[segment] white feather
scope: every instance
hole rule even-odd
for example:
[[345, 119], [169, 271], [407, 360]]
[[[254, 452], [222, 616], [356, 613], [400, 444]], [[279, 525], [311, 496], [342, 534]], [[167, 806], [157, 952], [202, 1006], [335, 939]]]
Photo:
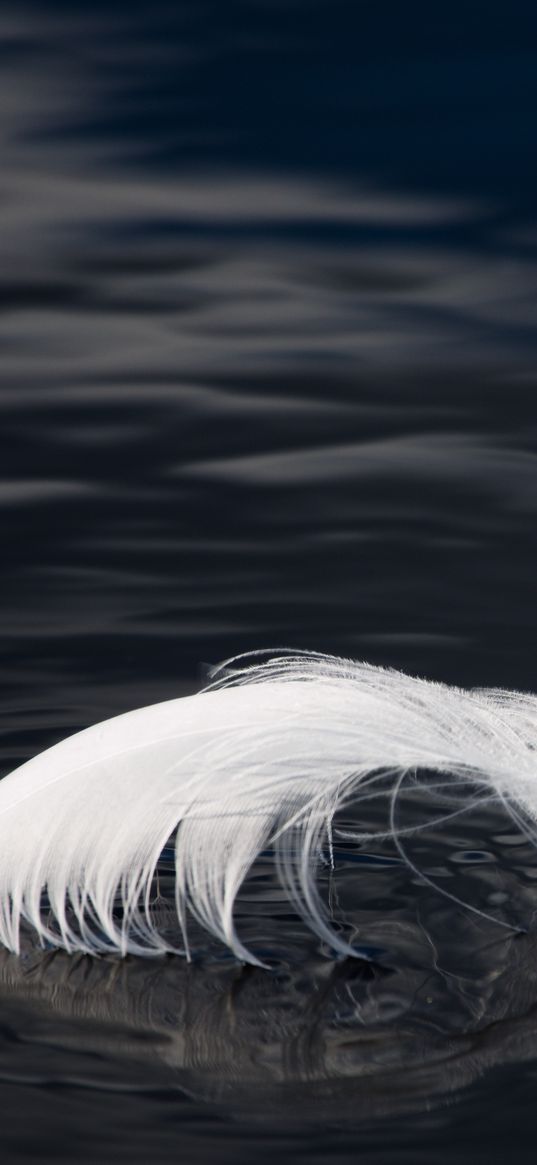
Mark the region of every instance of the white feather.
[[18, 768], [0, 783], [0, 942], [16, 953], [23, 918], [44, 941], [73, 951], [157, 954], [173, 949], [151, 919], [150, 897], [157, 861], [168, 838], [176, 833], [176, 908], [188, 956], [187, 920], [190, 913], [242, 960], [259, 961], [242, 944], [234, 928], [233, 910], [236, 893], [255, 859], [268, 844], [275, 847], [281, 879], [293, 904], [317, 934], [342, 953], [354, 953], [332, 929], [315, 887], [315, 864], [335, 811], [381, 773], [393, 775], [393, 798], [404, 774], [420, 768], [483, 785], [511, 806], [511, 813], [537, 818], [537, 698], [503, 691], [465, 691], [375, 667], [318, 655], [296, 654], [247, 665], [232, 661], [216, 671], [211, 687], [200, 694], [133, 711], [80, 732]]

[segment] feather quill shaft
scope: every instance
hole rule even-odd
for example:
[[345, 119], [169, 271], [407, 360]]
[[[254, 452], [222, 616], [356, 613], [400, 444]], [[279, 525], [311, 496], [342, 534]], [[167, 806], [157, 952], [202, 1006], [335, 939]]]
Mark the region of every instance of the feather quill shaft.
[[298, 653], [265, 659], [229, 661], [214, 673], [212, 682], [204, 692], [134, 711], [82, 731], [32, 759], [0, 782], [0, 943], [17, 953], [22, 920], [33, 927], [42, 941], [73, 951], [159, 954], [176, 949], [151, 918], [150, 897], [158, 859], [168, 839], [175, 833], [176, 909], [183, 936], [180, 952], [189, 955], [188, 918], [192, 917], [244, 961], [259, 962], [236, 935], [233, 912], [235, 897], [255, 859], [268, 844], [275, 848], [280, 877], [292, 903], [317, 934], [341, 954], [357, 953], [334, 931], [314, 885], [318, 852], [336, 810], [369, 787], [376, 774], [391, 774], [395, 791], [403, 775], [421, 768], [452, 781], [480, 785], [512, 807], [513, 816], [532, 823], [537, 817], [537, 698], [521, 693], [490, 690], [469, 691], [410, 677], [399, 672], [320, 655]]

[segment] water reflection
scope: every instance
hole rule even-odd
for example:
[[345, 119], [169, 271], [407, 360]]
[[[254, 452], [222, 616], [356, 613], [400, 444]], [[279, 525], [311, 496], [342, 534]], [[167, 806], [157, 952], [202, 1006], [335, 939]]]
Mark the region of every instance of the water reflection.
[[[496, 1066], [535, 1060], [537, 1055], [535, 934], [519, 929], [534, 918], [535, 854], [523, 835], [511, 836], [507, 817], [499, 809], [479, 807], [436, 832], [419, 832], [412, 843], [412, 857], [429, 882], [415, 876], [388, 842], [349, 844], [353, 829], [364, 824], [362, 804], [360, 821], [340, 817], [335, 824], [335, 868], [321, 874], [321, 886], [330, 904], [333, 925], [353, 935], [365, 957], [335, 961], [291, 913], [268, 854], [260, 860], [239, 896], [236, 913], [239, 934], [273, 966], [271, 971], [241, 966], [203, 934], [193, 940], [200, 957], [191, 965], [176, 957], [150, 960], [85, 957], [37, 950], [28, 936], [20, 958], [4, 953], [0, 958], [0, 1006], [16, 1036], [15, 1051], [9, 1036], [0, 1047], [0, 1072], [4, 1079], [35, 1081], [51, 1052], [48, 1033], [53, 1034], [53, 1078], [81, 1079], [86, 1087], [150, 1092], [159, 1088], [230, 1117], [300, 1128], [329, 1121], [362, 1128], [369, 1120], [420, 1113], [426, 1095], [428, 1112], [452, 1103]], [[173, 879], [164, 856], [154, 906], [162, 930], [175, 916]], [[465, 896], [484, 911], [477, 917], [455, 903]], [[408, 797], [407, 812], [420, 813], [419, 799]], [[450, 894], [449, 899], [432, 889], [431, 880]]]
[[[537, 1033], [533, 1016], [536, 988], [531, 968], [535, 958], [535, 942], [523, 942], [505, 958], [505, 944], [496, 946], [494, 962], [474, 985], [474, 1002], [465, 1001], [466, 1022], [459, 1030], [449, 1012], [456, 989], [423, 970], [391, 971], [368, 964], [333, 965], [326, 960], [310, 960], [304, 967], [269, 973], [215, 965], [189, 967], [175, 959], [153, 966], [143, 961], [113, 962], [54, 954], [28, 955], [20, 961], [4, 954], [0, 963], [2, 1007], [17, 1031], [17, 1048], [4, 1046], [1, 1078], [33, 1081], [43, 1073], [106, 1090], [131, 1087], [143, 1093], [162, 1087], [204, 1105], [224, 1106], [227, 1114], [290, 1126], [327, 1122], [362, 1124], [373, 1118], [420, 1112], [426, 1095], [428, 1109], [454, 1099], [496, 1065], [536, 1059]], [[472, 992], [472, 958], [466, 974], [460, 978], [458, 990]], [[49, 1063], [46, 1032], [53, 1032], [58, 1064]]]

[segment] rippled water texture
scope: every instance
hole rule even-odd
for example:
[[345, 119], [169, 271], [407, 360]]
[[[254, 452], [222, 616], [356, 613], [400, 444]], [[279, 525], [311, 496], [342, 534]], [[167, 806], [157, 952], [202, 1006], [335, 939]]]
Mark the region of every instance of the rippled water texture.
[[[536, 325], [535, 33], [530, 6], [355, 4], [347, 0], [191, 0], [125, 8], [74, 3], [3, 6], [0, 18], [1, 249], [0, 670], [2, 772], [73, 730], [126, 709], [196, 690], [209, 663], [241, 650], [282, 645], [331, 651], [458, 683], [535, 689]], [[529, 933], [521, 935], [468, 915], [403, 868], [394, 854], [340, 847], [320, 879], [338, 924], [359, 926], [374, 954], [372, 966], [336, 966], [304, 935], [280, 899], [268, 855], [238, 903], [246, 932], [269, 937], [275, 969], [267, 978], [208, 950], [200, 966], [77, 961], [27, 950], [23, 960], [0, 959], [0, 1082], [3, 1160], [242, 1162], [284, 1160], [405, 1163], [505, 1161], [508, 1152], [532, 1160], [535, 1101], [534, 855], [506, 821], [484, 815], [426, 841], [412, 856], [440, 885]]]

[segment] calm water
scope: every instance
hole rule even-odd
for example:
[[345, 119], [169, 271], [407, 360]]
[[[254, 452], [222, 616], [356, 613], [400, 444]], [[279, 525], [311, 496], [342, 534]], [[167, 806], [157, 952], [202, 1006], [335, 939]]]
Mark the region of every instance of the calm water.
[[[0, 655], [2, 772], [79, 727], [127, 709], [196, 690], [209, 664], [241, 650], [282, 645], [341, 653], [451, 682], [535, 689], [535, 601], [537, 285], [536, 42], [530, 5], [374, 5], [346, 0], [193, 0], [167, 4], [6, 5], [0, 14], [1, 264]], [[38, 957], [0, 959], [0, 1078], [3, 1159], [172, 1162], [290, 1161], [404, 1163], [533, 1159], [537, 1078], [536, 984], [532, 929], [537, 861], [506, 821], [478, 814], [413, 855], [460, 894], [531, 933], [516, 940], [494, 922], [478, 924], [410, 877], [389, 853], [340, 849], [323, 888], [379, 952], [372, 979], [363, 967], [338, 971], [301, 932], [279, 898], [269, 857], [240, 901], [246, 931], [269, 933], [276, 958], [285, 934], [291, 956], [272, 976], [249, 976], [211, 951], [201, 968]]]

